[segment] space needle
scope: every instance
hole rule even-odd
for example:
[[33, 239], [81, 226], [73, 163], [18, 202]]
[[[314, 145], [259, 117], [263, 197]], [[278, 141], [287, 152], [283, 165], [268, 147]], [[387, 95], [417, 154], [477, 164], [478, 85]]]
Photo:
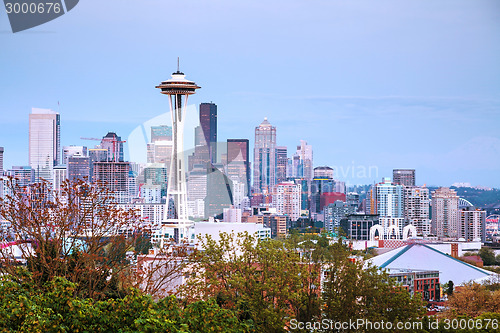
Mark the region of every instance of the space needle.
[[[172, 73], [171, 78], [163, 82], [155, 87], [161, 89], [161, 93], [168, 96], [172, 123], [173, 148], [168, 180], [167, 199], [162, 222], [162, 230], [173, 230], [173, 239], [177, 242], [184, 238], [188, 238], [188, 231], [193, 222], [188, 219], [187, 193], [186, 184], [186, 165], [184, 155], [184, 131], [186, 108], [189, 95], [195, 94], [195, 90], [201, 88], [192, 81], [187, 80], [184, 73], [179, 71], [179, 58], [178, 60], [177, 72]], [[172, 199], [174, 204], [174, 213], [169, 215], [169, 209]], [[168, 234], [172, 237], [172, 233]], [[162, 242], [164, 237], [162, 236]]]

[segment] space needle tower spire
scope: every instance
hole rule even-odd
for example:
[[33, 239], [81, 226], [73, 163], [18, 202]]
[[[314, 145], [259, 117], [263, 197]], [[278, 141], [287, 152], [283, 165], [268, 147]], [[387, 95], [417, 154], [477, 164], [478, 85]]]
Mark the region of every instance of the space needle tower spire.
[[[178, 242], [183, 238], [188, 238], [188, 230], [192, 223], [188, 218], [187, 194], [186, 183], [186, 165], [184, 157], [184, 131], [186, 108], [189, 95], [195, 94], [195, 90], [201, 88], [192, 81], [186, 79], [184, 73], [180, 72], [178, 57], [177, 67], [177, 71], [171, 74], [171, 78], [160, 83], [156, 88], [161, 89], [161, 93], [169, 97], [169, 103], [172, 122], [172, 129], [173, 144], [172, 155], [169, 173], [167, 193], [167, 198], [162, 225], [162, 229], [174, 231], [168, 235], [173, 238]], [[173, 201], [175, 207], [173, 213], [168, 214], [171, 201]]]

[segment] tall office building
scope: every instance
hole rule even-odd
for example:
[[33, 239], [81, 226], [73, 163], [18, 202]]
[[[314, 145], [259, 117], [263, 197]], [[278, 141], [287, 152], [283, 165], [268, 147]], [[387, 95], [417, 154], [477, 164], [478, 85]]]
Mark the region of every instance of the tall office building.
[[303, 178], [309, 181], [313, 179], [313, 155], [312, 146], [307, 144], [307, 142], [303, 140], [300, 140], [301, 144], [298, 146], [296, 151], [292, 158], [291, 167], [292, 167], [291, 176], [295, 178]]
[[485, 225], [486, 217], [486, 211], [472, 207], [467, 207], [460, 210], [459, 215], [460, 215], [459, 220], [458, 237], [463, 238], [467, 241], [478, 241], [485, 242], [486, 238], [486, 229]]
[[81, 180], [87, 182], [91, 182], [90, 165], [91, 162], [89, 157], [79, 156], [70, 156], [67, 161], [67, 176], [68, 180], [73, 182], [77, 180]]
[[266, 117], [262, 123], [257, 127], [255, 129], [254, 161], [253, 167], [254, 171], [253, 176], [253, 194], [270, 194], [274, 185], [276, 184], [276, 164], [277, 160], [276, 151], [276, 128], [269, 123]]
[[159, 125], [157, 126], [151, 126], [151, 142], [153, 143], [157, 141], [171, 141], [172, 139], [172, 127], [167, 125]]
[[98, 181], [104, 184], [110, 191], [128, 193], [128, 183], [129, 169], [130, 167], [128, 162], [94, 162], [93, 167], [93, 177], [94, 181]]
[[406, 186], [409, 187], [415, 186], [415, 170], [413, 169], [394, 169], [393, 172], [393, 183]]
[[280, 147], [276, 147], [277, 164], [276, 165], [276, 182], [278, 183], [283, 182], [287, 180], [287, 170], [288, 162], [287, 151], [287, 147], [283, 146], [278, 146]]
[[432, 192], [432, 212], [431, 233], [439, 237], [451, 237], [456, 238], [458, 235], [459, 207], [458, 209], [459, 198], [455, 190], [443, 187]]
[[0, 147], [0, 176], [4, 175], [3, 174], [3, 159], [4, 151], [4, 147]]
[[113, 132], [108, 132], [101, 141], [100, 148], [108, 150], [108, 161], [113, 162], [123, 162], [124, 160], [123, 142], [117, 134]]
[[72, 145], [70, 146], [64, 146], [62, 152], [62, 163], [60, 164], [66, 164], [67, 166], [69, 156], [70, 157], [76, 156], [81, 157], [86, 157], [87, 155], [87, 147], [83, 146], [76, 146]]
[[232, 182], [221, 170], [223, 169], [223, 165], [219, 164], [210, 165], [207, 175], [207, 195], [205, 198], [205, 218], [222, 215], [224, 208], [228, 208], [233, 205], [232, 186]]
[[426, 236], [430, 234], [431, 230], [431, 221], [429, 217], [429, 208], [430, 204], [429, 199], [429, 190], [424, 187], [404, 187], [404, 214], [405, 222], [416, 227], [418, 235]]
[[204, 135], [205, 143], [208, 147], [210, 162], [214, 164], [217, 163], [217, 105], [213, 103], [201, 103], [199, 109], [200, 125]]
[[53, 178], [52, 176], [53, 182], [53, 190], [56, 191], [60, 191], [61, 189], [62, 184], [66, 179], [67, 181], [67, 169], [66, 165], [58, 165], [53, 168]]
[[314, 178], [319, 179], [333, 179], [334, 174], [334, 170], [331, 168], [327, 166], [318, 166], [320, 167], [315, 167], [313, 172], [314, 174]]
[[236, 179], [240, 183], [245, 184], [245, 195], [248, 196], [250, 188], [250, 172], [249, 149], [249, 139], [227, 139], [227, 158], [226, 175], [231, 179]]
[[34, 169], [36, 180], [43, 178], [52, 181], [53, 173], [53, 168], [60, 163], [60, 116], [57, 112], [47, 109], [41, 109], [33, 108], [32, 112], [29, 116], [29, 164]]
[[13, 166], [12, 169], [7, 170], [6, 173], [9, 176], [16, 178], [16, 184], [22, 187], [31, 184], [34, 180], [35, 175], [34, 174], [34, 170], [29, 166]]

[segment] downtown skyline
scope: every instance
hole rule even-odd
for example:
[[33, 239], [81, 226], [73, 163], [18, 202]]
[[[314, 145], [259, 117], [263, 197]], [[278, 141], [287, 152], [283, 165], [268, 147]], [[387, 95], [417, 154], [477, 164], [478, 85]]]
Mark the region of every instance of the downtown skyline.
[[[181, 56], [181, 70], [203, 88], [188, 104], [212, 102], [218, 105], [218, 139], [250, 139], [250, 147], [254, 147], [253, 131], [266, 117], [277, 130], [277, 146], [287, 146], [290, 154], [303, 139], [314, 148], [314, 166], [328, 165], [339, 169], [338, 178], [354, 184], [368, 184], [390, 176], [394, 168], [418, 169], [417, 184], [450, 186], [455, 181], [500, 188], [500, 136], [497, 129], [500, 119], [500, 63], [498, 4], [492, 1], [424, 3], [387, 1], [350, 3], [343, 1], [328, 3], [318, 1], [319, 9], [314, 9], [301, 2], [236, 4], [220, 2], [211, 5], [200, 2], [164, 5], [153, 1], [146, 3], [158, 9], [150, 13], [147, 21], [140, 15], [147, 10], [141, 7], [136, 14], [132, 5], [119, 7], [117, 0], [101, 5], [102, 14], [96, 13], [97, 1], [87, 1], [60, 19], [23, 33], [9, 34], [6, 20], [0, 20], [3, 72], [0, 78], [0, 116], [3, 129], [0, 134], [0, 146], [5, 147], [4, 170], [16, 165], [28, 165], [28, 117], [32, 107], [49, 108], [61, 114], [61, 145], [92, 145], [79, 137], [101, 137], [109, 131], [115, 132], [125, 140], [136, 127], [167, 110], [168, 104], [155, 93], [154, 84], [168, 78], [174, 70], [176, 57]], [[154, 25], [166, 17], [176, 23], [181, 16], [193, 24], [186, 31], [190, 42], [181, 42], [182, 37], [175, 37], [169, 42]], [[354, 165], [368, 168], [376, 165], [378, 173], [371, 178], [351, 179], [348, 169]], [[111, 10], [119, 11], [119, 19], [103, 14]], [[168, 10], [179, 14], [173, 17]]]

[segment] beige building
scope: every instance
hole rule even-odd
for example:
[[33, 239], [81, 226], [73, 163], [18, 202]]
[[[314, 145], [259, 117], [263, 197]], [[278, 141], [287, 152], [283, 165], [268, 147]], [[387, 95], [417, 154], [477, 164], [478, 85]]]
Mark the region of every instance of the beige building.
[[458, 238], [458, 232], [459, 210], [458, 208], [459, 198], [455, 190], [443, 187], [432, 192], [432, 216], [431, 233], [439, 237], [445, 237]]

